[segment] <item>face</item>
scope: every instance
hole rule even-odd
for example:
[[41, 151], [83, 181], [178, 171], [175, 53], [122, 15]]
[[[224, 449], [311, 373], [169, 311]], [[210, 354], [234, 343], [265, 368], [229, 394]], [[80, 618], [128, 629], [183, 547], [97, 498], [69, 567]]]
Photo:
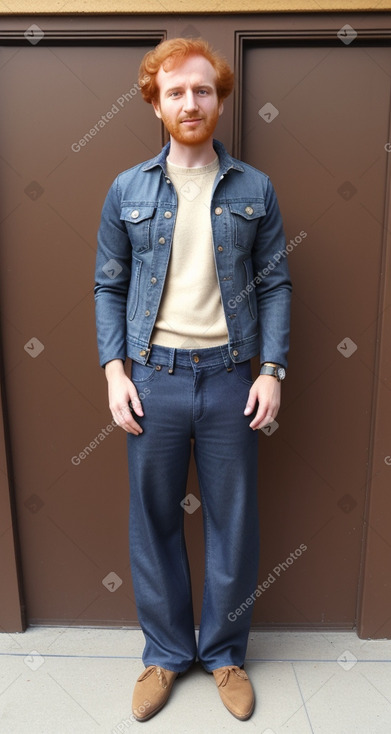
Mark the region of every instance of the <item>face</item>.
[[216, 74], [212, 65], [205, 57], [197, 55], [188, 57], [179, 65], [166, 72], [161, 66], [156, 77], [159, 90], [159, 100], [153, 103], [156, 115], [163, 121], [169, 133], [177, 142], [187, 145], [198, 145], [204, 143], [212, 137], [219, 117], [223, 110], [223, 104], [219, 102], [216, 90]]

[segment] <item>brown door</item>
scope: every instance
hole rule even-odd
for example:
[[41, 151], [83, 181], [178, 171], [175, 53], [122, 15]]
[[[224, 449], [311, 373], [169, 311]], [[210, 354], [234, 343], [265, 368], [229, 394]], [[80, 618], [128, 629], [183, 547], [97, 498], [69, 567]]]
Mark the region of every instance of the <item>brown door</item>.
[[[162, 37], [162, 33], [129, 33], [126, 45], [113, 42], [109, 45], [58, 45], [41, 42], [1, 48], [2, 139], [1, 280], [6, 389], [9, 407], [9, 428], [14, 470], [14, 489], [21, 548], [27, 623], [108, 624], [137, 623], [129, 569], [128, 546], [128, 487], [125, 434], [113, 425], [107, 402], [107, 389], [103, 370], [99, 367], [95, 333], [93, 289], [97, 231], [104, 198], [117, 173], [160, 152], [163, 131], [151, 107], [143, 101], [136, 85], [141, 57]], [[10, 626], [8, 611], [0, 623], [7, 630]], [[8, 509], [4, 531], [13, 529]], [[15, 577], [15, 568], [7, 565], [9, 576]]]
[[263, 549], [260, 578], [272, 581], [259, 604], [258, 621], [266, 623], [347, 627], [355, 625], [363, 539], [363, 528], [375, 386], [376, 335], [380, 294], [384, 232], [383, 228], [388, 154], [383, 147], [388, 138], [391, 58], [388, 48], [347, 47], [343, 45], [263, 48], [261, 41], [243, 42], [243, 103], [241, 157], [267, 172], [274, 181], [286, 224], [287, 251], [294, 287], [290, 365], [277, 432], [261, 439], [260, 494]]
[[[33, 623], [116, 622], [137, 620], [129, 582], [127, 539], [127, 508], [128, 496], [124, 436], [111, 423], [103, 371], [98, 367], [94, 323], [93, 280], [97, 228], [104, 196], [116, 173], [154, 154], [161, 147], [161, 129], [136, 88], [139, 60], [154, 42], [105, 47], [28, 45], [18, 49], [3, 49], [3, 93], [2, 147], [6, 161], [2, 173], [2, 286], [6, 379], [28, 621]], [[115, 588], [121, 578], [122, 588], [113, 593], [112, 578]]]
[[[295, 40], [295, 31], [317, 25], [310, 17], [292, 20], [291, 37], [284, 36], [282, 18], [242, 17], [228, 18], [134, 18], [33, 21], [46, 35], [0, 48], [1, 128], [1, 296], [6, 398], [8, 405], [7, 435], [11, 449], [14, 482], [10, 489], [16, 503], [15, 538], [18, 530], [27, 623], [123, 625], [137, 623], [128, 559], [128, 489], [125, 436], [111, 423], [103, 371], [98, 367], [92, 290], [97, 228], [105, 194], [116, 173], [158, 153], [163, 133], [152, 109], [143, 102], [136, 85], [140, 58], [164, 35], [204, 35], [236, 65], [239, 92], [227, 104], [216, 135], [237, 155], [270, 175], [279, 197], [288, 243], [282, 257], [289, 257], [294, 286], [290, 364], [278, 424], [260, 434], [259, 498], [262, 545], [258, 598], [254, 604], [253, 624], [350, 628], [357, 626], [369, 481], [376, 421], [373, 409], [377, 392], [382, 281], [387, 171], [387, 151], [391, 62], [388, 49], [353, 42], [348, 46], [333, 33], [316, 42]], [[197, 617], [199, 621], [203, 582], [202, 517], [199, 509], [185, 514]], [[198, 496], [196, 473], [192, 464], [187, 492]], [[4, 615], [0, 622], [6, 629], [21, 628]], [[388, 616], [384, 611], [372, 632], [375, 637]], [[268, 31], [282, 30], [271, 44]], [[10, 562], [7, 574], [15, 580], [15, 569]], [[12, 527], [9, 506], [5, 529]], [[337, 31], [343, 24], [339, 16], [335, 21]], [[19, 21], [22, 36], [27, 22]]]

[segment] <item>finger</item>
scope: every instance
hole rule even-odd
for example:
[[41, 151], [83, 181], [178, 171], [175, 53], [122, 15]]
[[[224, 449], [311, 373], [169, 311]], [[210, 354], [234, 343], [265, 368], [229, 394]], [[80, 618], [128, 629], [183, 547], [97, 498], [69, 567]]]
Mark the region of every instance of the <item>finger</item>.
[[143, 430], [139, 424], [132, 418], [127, 421], [123, 421], [121, 424], [118, 419], [117, 421], [114, 417], [114, 419], [118, 426], [122, 428], [125, 432], [130, 433], [134, 435], [138, 435], [144, 432], [143, 431]]
[[250, 390], [248, 398], [244, 412], [244, 415], [249, 415], [254, 411], [257, 397], [255, 393], [254, 395]]
[[112, 412], [113, 418], [117, 425], [122, 428], [127, 432], [137, 435], [143, 432], [143, 430], [139, 424], [135, 420], [130, 409], [128, 405], [123, 405], [116, 409], [113, 409]]
[[142, 410], [142, 405], [137, 392], [132, 392], [130, 395], [131, 407], [134, 412], [140, 417], [144, 415], [143, 408]]
[[258, 430], [270, 424], [274, 419], [274, 413], [268, 409], [261, 408], [261, 406], [259, 406], [256, 416], [253, 420], [249, 425], [253, 430]]

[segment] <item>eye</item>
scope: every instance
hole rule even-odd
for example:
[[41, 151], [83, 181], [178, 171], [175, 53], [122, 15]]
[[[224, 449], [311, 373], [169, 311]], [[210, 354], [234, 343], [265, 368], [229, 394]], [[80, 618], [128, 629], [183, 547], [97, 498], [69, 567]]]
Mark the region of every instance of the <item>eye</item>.
[[207, 95], [208, 94], [208, 90], [204, 89], [200, 89], [199, 91], [198, 89], [198, 93], [203, 96]]

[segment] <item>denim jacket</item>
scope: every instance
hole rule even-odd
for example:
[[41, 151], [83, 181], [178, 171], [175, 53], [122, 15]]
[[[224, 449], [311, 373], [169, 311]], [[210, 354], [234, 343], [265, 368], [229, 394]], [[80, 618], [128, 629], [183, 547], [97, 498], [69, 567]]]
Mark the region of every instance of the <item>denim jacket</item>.
[[[286, 256], [284, 229], [275, 192], [268, 176], [251, 166], [231, 157], [221, 143], [215, 140], [213, 144], [219, 159], [219, 169], [212, 188], [211, 217], [215, 266], [227, 325], [229, 353], [233, 362], [242, 362], [260, 353], [260, 362], [269, 361], [286, 366], [289, 341], [289, 322], [291, 287]], [[166, 158], [169, 152], [169, 142], [156, 157], [119, 174], [109, 189], [103, 208], [98, 236], [95, 285], [96, 322], [100, 365], [115, 359], [125, 360], [127, 356], [143, 364], [147, 363], [151, 345], [150, 341], [162, 296], [169, 261], [177, 208], [177, 195], [166, 169]]]

